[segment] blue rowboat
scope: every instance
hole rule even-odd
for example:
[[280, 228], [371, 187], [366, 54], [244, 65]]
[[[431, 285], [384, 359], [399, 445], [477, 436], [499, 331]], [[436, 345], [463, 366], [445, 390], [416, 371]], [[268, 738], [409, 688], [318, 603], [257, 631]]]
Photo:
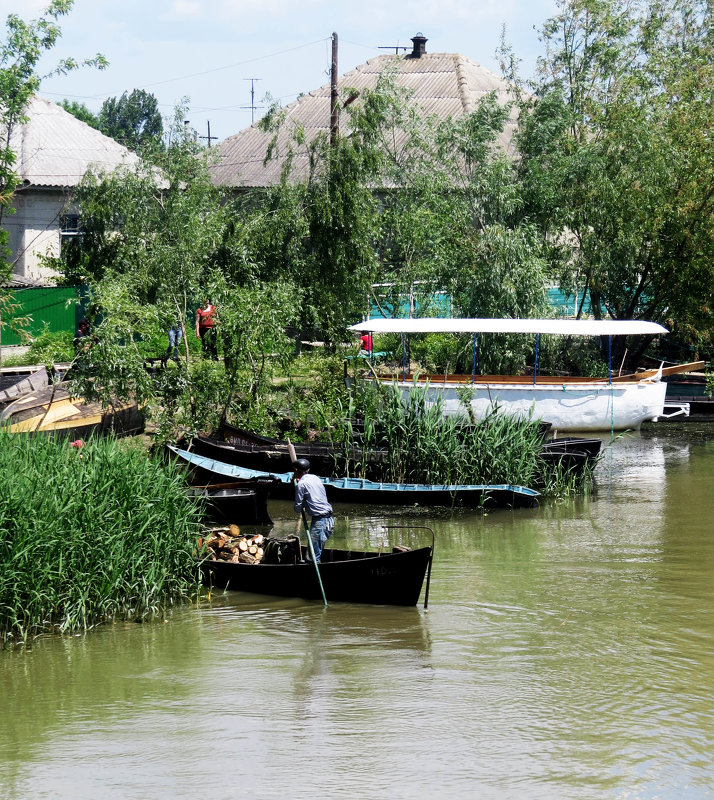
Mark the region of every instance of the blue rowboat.
[[[360, 503], [398, 505], [455, 506], [482, 507], [533, 508], [538, 506], [539, 492], [529, 488], [510, 484], [484, 485], [453, 485], [409, 484], [377, 482], [361, 478], [321, 478], [330, 501], [346, 503]], [[275, 481], [273, 495], [289, 499], [293, 498], [292, 472], [276, 473], [264, 472], [218, 461], [169, 445], [168, 450], [182, 461], [190, 465], [201, 478], [208, 481], [223, 480], [228, 477], [234, 480], [254, 480], [258, 478], [269, 478]]]

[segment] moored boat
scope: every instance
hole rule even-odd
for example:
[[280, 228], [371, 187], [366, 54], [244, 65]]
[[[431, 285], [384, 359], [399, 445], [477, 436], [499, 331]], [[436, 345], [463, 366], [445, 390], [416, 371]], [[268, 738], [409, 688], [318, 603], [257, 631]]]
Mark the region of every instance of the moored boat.
[[126, 435], [139, 432], [144, 428], [144, 417], [136, 403], [118, 402], [111, 408], [105, 410], [99, 402], [87, 401], [72, 396], [65, 385], [55, 385], [25, 394], [8, 405], [0, 415], [0, 426], [5, 426], [10, 433], [40, 433], [53, 432], [72, 437], [88, 436], [92, 433], [101, 434], [111, 432], [117, 435]]
[[49, 385], [49, 376], [45, 367], [34, 366], [22, 368], [0, 368], [0, 408], [4, 407], [23, 395], [33, 391], [40, 391]]
[[[231, 443], [207, 436], [195, 435], [187, 445], [187, 449], [209, 458], [251, 469], [268, 472], [283, 472], [291, 469], [292, 463], [287, 443], [275, 440], [271, 443], [257, 444]], [[349, 459], [337, 449], [328, 444], [306, 444], [296, 443], [294, 446], [297, 458], [306, 458], [310, 461], [313, 471], [318, 474], [334, 476], [345, 473], [350, 465], [358, 461], [362, 464], [364, 458], [361, 452], [355, 451]], [[372, 462], [380, 458], [380, 453], [373, 453], [368, 456]]]
[[[319, 568], [319, 574], [326, 600], [381, 605], [413, 606], [418, 603], [425, 577], [430, 570], [433, 554], [433, 546], [410, 550], [399, 548], [384, 552], [368, 552], [332, 549], [323, 549]], [[302, 560], [292, 563], [268, 563], [250, 564], [235, 562], [207, 560], [201, 564], [205, 583], [211, 586], [261, 594], [319, 600], [323, 597], [314, 563], [303, 560], [306, 555], [304, 546], [301, 551]], [[424, 602], [428, 602], [428, 578]]]
[[[664, 417], [666, 385], [661, 379], [665, 369], [651, 370], [616, 377], [611, 370], [608, 378], [546, 376], [538, 374], [537, 363], [532, 376], [476, 375], [474, 346], [474, 368], [471, 376], [411, 376], [404, 367], [401, 374], [384, 380], [392, 381], [404, 393], [412, 391], [415, 386], [426, 384], [427, 402], [441, 401], [444, 412], [481, 419], [496, 408], [499, 413], [522, 417], [529, 415], [548, 422], [557, 431], [584, 431], [638, 429], [643, 422]], [[476, 337], [483, 333], [534, 335], [538, 338], [542, 334], [609, 337], [619, 335], [637, 335], [654, 336], [667, 333], [667, 329], [656, 323], [644, 321], [517, 319], [411, 319], [372, 319], [351, 326], [351, 330], [375, 333], [469, 333]], [[464, 390], [470, 391], [468, 411], [462, 400]], [[689, 413], [684, 404], [675, 413]], [[684, 371], [695, 364], [678, 368]], [[667, 374], [674, 374], [674, 368], [669, 368]]]
[[[339, 478], [320, 477], [330, 501], [345, 503], [366, 503], [378, 505], [406, 505], [488, 507], [531, 508], [538, 507], [539, 492], [529, 488], [510, 484], [487, 485], [483, 484], [450, 485], [406, 484], [370, 481], [366, 479], [345, 477]], [[288, 499], [293, 498], [292, 472], [278, 473], [267, 473], [217, 461], [168, 445], [169, 451], [192, 467], [201, 480], [219, 482], [228, 478], [235, 480], [254, 480], [258, 478], [274, 478], [277, 482], [272, 495]]]
[[252, 482], [247, 481], [188, 487], [186, 491], [190, 496], [201, 498], [205, 501], [205, 518], [212, 522], [234, 523], [240, 525], [273, 525], [267, 507], [268, 496], [274, 481], [267, 479], [259, 479]]

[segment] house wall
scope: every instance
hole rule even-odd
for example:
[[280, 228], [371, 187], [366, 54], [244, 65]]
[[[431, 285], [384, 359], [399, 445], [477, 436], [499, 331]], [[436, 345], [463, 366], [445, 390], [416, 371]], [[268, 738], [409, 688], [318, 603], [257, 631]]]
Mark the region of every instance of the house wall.
[[39, 189], [35, 187], [19, 189], [15, 196], [14, 205], [16, 213], [4, 217], [3, 226], [9, 233], [9, 245], [12, 251], [13, 275], [31, 281], [44, 281], [53, 277], [55, 273], [41, 265], [41, 256], [58, 256], [60, 251], [61, 229], [61, 219], [67, 204], [67, 193], [58, 189]]

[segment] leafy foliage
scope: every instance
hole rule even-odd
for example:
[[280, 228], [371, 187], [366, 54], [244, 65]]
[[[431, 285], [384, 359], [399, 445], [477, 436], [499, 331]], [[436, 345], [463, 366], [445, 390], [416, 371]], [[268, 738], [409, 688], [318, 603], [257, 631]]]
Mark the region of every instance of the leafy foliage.
[[113, 138], [121, 144], [134, 151], [149, 148], [162, 148], [163, 123], [156, 97], [145, 90], [135, 89], [128, 95], [126, 91], [118, 98], [114, 97], [106, 99], [103, 103], [98, 116], [99, 128], [104, 134]]
[[[14, 213], [13, 201], [18, 180], [14, 170], [16, 156], [10, 146], [13, 130], [26, 121], [25, 112], [28, 102], [39, 87], [42, 77], [37, 72], [37, 65], [44, 54], [53, 48], [61, 34], [58, 20], [70, 12], [74, 0], [52, 0], [40, 17], [27, 23], [16, 14], [7, 16], [5, 37], [0, 42], [0, 286], [6, 283], [12, 273], [12, 266], [9, 262], [8, 232], [2, 226], [5, 215]], [[14, 316], [15, 305], [10, 295], [4, 289], [0, 289], [0, 335], [5, 324], [12, 324], [16, 330], [21, 330], [28, 320]], [[79, 64], [74, 58], [61, 59], [48, 75], [64, 74], [77, 68]], [[102, 68], [106, 65], [105, 59], [99, 55], [82, 63]], [[11, 316], [11, 323], [6, 319]]]
[[[641, 318], [665, 322], [685, 339], [694, 340], [696, 331], [712, 328], [714, 272], [714, 149], [707, 132], [711, 128], [714, 81], [711, 5], [703, 0], [561, 0], [560, 11], [544, 28], [545, 51], [533, 97], [523, 102], [520, 119], [521, 178], [533, 217], [560, 256], [561, 283], [588, 292], [594, 313], [618, 319]], [[647, 343], [630, 350], [634, 363]]]
[[66, 111], [85, 123], [98, 130], [100, 129], [100, 122], [98, 116], [91, 111], [85, 104], [75, 101], [70, 101], [65, 99], [58, 104]]

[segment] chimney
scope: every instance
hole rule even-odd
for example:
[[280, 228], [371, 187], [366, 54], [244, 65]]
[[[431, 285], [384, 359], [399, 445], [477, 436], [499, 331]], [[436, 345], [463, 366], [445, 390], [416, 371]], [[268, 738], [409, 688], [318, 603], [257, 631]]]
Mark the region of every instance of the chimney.
[[428, 40], [420, 31], [412, 38], [413, 46], [413, 51], [406, 58], [419, 58], [426, 53], [426, 43]]

